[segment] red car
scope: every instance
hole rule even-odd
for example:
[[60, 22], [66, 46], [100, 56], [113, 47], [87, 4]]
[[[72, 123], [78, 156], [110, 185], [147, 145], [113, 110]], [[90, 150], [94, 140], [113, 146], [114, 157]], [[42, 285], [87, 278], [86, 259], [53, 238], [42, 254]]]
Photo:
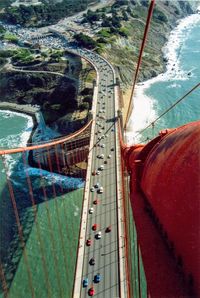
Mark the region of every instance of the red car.
[[97, 224], [93, 224], [92, 229], [94, 231], [98, 230], [97, 229]]
[[96, 175], [96, 171], [93, 171], [92, 174], [94, 177]]
[[87, 246], [91, 246], [92, 242], [92, 240], [91, 239], [87, 239], [86, 244]]
[[111, 232], [111, 228], [112, 230], [111, 226], [108, 226], [106, 229], [106, 233], [107, 233]]
[[94, 288], [92, 286], [88, 291], [88, 295], [90, 296], [94, 296], [95, 292]]
[[93, 202], [94, 206], [95, 205], [99, 204], [99, 200], [97, 199], [96, 198]]

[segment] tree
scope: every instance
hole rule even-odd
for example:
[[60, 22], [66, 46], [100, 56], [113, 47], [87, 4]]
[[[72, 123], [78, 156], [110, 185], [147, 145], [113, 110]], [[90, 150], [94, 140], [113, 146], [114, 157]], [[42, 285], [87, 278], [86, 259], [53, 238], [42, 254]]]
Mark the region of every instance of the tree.
[[80, 110], [86, 110], [87, 109], [88, 111], [89, 107], [89, 103], [88, 102], [84, 102], [80, 104], [79, 107]]
[[162, 11], [157, 8], [155, 8], [153, 14], [153, 18], [156, 20], [154, 21], [163, 22], [165, 23], [168, 22], [168, 18], [167, 17]]
[[85, 35], [82, 33], [74, 35], [74, 37], [78, 44], [84, 47], [91, 49], [96, 47], [96, 43], [92, 38], [87, 35]]

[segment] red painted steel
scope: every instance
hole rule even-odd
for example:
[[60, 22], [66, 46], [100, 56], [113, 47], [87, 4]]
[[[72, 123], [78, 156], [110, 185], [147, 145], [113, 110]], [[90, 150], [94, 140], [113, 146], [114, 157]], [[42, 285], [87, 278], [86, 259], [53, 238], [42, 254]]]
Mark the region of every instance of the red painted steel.
[[[169, 131], [162, 131], [161, 135], [143, 147], [141, 146], [135, 146], [123, 150], [123, 154], [131, 174], [131, 198], [133, 211], [136, 218], [138, 231], [141, 243], [148, 235], [141, 234], [146, 220], [143, 214], [143, 227], [140, 223], [142, 210], [140, 211], [142, 199], [137, 203], [137, 197], [144, 195], [150, 204], [151, 212], [153, 215], [155, 223], [159, 228], [170, 249], [174, 256], [179, 269], [184, 272], [188, 290], [190, 294], [194, 291], [198, 295], [200, 295], [200, 252], [199, 254], [200, 240], [199, 228], [200, 224], [200, 176], [199, 172], [200, 166], [200, 120]], [[153, 264], [148, 260], [146, 255], [146, 262], [144, 261], [147, 276], [148, 290], [152, 297], [156, 297], [156, 293], [161, 295], [163, 286], [167, 284], [167, 280], [160, 278], [160, 285], [153, 281], [152, 274], [155, 269]], [[148, 249], [143, 247], [143, 257]], [[162, 263], [168, 257], [161, 253], [163, 257]], [[176, 287], [174, 282], [174, 292], [178, 291], [179, 287]], [[167, 262], [160, 267], [168, 266]], [[172, 279], [168, 273], [168, 280]], [[173, 292], [173, 288], [168, 290]], [[157, 284], [157, 289], [154, 285]]]
[[74, 133], [70, 134], [69, 136], [57, 139], [48, 143], [38, 145], [28, 146], [27, 147], [10, 149], [0, 150], [0, 155], [7, 154], [13, 154], [22, 152], [27, 151], [39, 149], [48, 148], [55, 145], [62, 144], [65, 142], [66, 142], [73, 139], [78, 136], [85, 131], [91, 126], [93, 120], [90, 120], [84, 127]]
[[146, 22], [145, 26], [144, 35], [143, 37], [141, 46], [138, 60], [137, 65], [136, 71], [134, 75], [133, 85], [130, 99], [128, 109], [126, 118], [125, 123], [125, 128], [127, 124], [130, 116], [131, 110], [131, 108], [132, 100], [138, 76], [140, 67], [142, 61], [142, 57], [146, 41], [147, 41], [147, 37], [150, 26], [151, 18], [152, 16], [155, 3], [155, 0], [151, 0], [151, 2], [149, 8]]

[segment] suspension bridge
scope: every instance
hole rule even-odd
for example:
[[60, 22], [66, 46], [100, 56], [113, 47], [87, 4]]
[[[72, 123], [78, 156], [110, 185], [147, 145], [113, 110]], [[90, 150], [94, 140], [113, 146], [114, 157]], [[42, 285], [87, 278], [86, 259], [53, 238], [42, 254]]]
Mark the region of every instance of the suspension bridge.
[[[147, 145], [126, 146], [123, 139], [123, 122], [120, 111], [122, 107], [121, 91], [112, 66], [104, 58], [87, 50], [72, 47], [68, 50], [90, 62], [96, 70], [97, 78], [94, 90], [91, 118], [85, 126], [78, 131], [68, 136], [20, 148], [0, 150], [1, 162], [1, 180], [4, 185], [1, 196], [1, 260], [0, 265], [1, 297], [86, 297], [91, 296], [100, 297], [162, 297], [168, 293], [170, 297], [194, 296], [194, 293], [199, 293], [198, 270], [198, 252], [194, 249], [198, 246], [196, 226], [193, 226], [194, 234], [185, 227], [185, 237], [180, 231], [186, 208], [177, 219], [177, 228], [172, 228], [171, 218], [161, 210], [169, 208], [169, 212], [173, 212], [173, 204], [179, 195], [171, 190], [171, 207], [155, 203], [154, 198], [164, 198], [163, 189], [168, 192], [162, 179], [157, 193], [152, 187], [157, 183], [154, 179], [156, 170], [164, 180], [162, 168], [157, 170], [162, 162], [164, 171], [169, 172], [161, 151], [167, 152], [169, 166], [174, 165], [174, 173], [177, 161], [171, 159], [172, 153], [171, 144], [180, 137], [176, 144], [187, 161], [190, 157], [190, 163], [180, 164], [176, 167], [184, 173], [191, 174], [194, 198], [198, 196], [197, 171], [191, 171], [199, 161], [196, 153], [199, 147], [199, 122], [173, 130], [164, 131]], [[193, 204], [188, 211], [188, 221], [197, 217], [198, 206]], [[80, 209], [75, 206], [80, 219], [76, 217], [68, 203], [79, 204]], [[186, 174], [182, 178], [176, 180], [183, 190]], [[184, 188], [185, 202], [189, 199], [190, 194]], [[193, 248], [193, 257], [191, 261], [188, 256], [191, 252], [190, 244]], [[153, 169], [151, 179], [148, 173], [148, 167]], [[168, 176], [168, 184], [173, 186], [174, 176], [171, 181]], [[188, 154], [186, 149], [192, 141]], [[155, 154], [162, 156], [156, 160]], [[143, 53], [144, 41], [140, 52]], [[148, 25], [145, 30], [147, 35]], [[184, 242], [184, 246], [178, 245]], [[136, 76], [139, 70], [138, 66]]]

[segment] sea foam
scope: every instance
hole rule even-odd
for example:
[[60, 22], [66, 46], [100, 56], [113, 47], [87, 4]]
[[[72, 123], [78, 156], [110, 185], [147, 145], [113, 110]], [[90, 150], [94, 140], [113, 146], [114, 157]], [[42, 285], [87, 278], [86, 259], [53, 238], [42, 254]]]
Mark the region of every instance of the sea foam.
[[188, 80], [188, 72], [184, 72], [181, 68], [179, 57], [181, 49], [184, 43], [185, 38], [189, 35], [192, 29], [200, 20], [200, 14], [193, 14], [179, 21], [176, 28], [172, 30], [167, 43], [166, 44], [163, 49], [163, 54], [167, 61], [166, 68], [166, 72], [158, 75], [157, 77], [148, 80], [141, 84], [137, 84], [135, 91], [134, 98], [134, 107], [128, 123], [126, 134], [126, 140], [128, 144], [134, 144], [140, 142], [142, 137], [140, 133], [144, 128], [155, 120], [158, 115], [157, 114], [153, 107], [155, 102], [153, 98], [146, 95], [145, 93], [148, 88], [153, 84], [157, 82], [172, 81], [170, 88], [179, 87], [175, 81], [178, 80]]

